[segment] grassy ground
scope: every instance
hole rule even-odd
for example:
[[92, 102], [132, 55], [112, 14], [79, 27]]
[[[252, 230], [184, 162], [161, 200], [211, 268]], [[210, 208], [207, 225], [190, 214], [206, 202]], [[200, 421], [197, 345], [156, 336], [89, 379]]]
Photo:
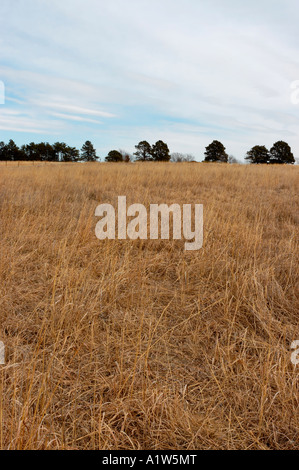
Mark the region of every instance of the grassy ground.
[[[203, 164], [8, 165], [0, 164], [0, 339], [6, 345], [6, 365], [0, 366], [0, 449], [299, 449], [299, 371], [291, 362], [291, 342], [299, 339], [298, 264], [298, 167], [254, 166]], [[184, 241], [98, 241], [95, 236], [95, 209], [100, 202], [116, 204], [118, 195], [126, 195], [129, 203], [203, 203], [205, 213], [204, 248], [197, 252], [184, 252]]]

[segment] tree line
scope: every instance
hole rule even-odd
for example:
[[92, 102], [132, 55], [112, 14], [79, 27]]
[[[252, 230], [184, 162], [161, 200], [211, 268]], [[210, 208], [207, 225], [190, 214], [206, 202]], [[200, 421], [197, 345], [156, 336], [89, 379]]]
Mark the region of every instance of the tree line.
[[[44, 142], [36, 144], [32, 143], [18, 147], [12, 139], [6, 144], [0, 141], [0, 161], [37, 161], [60, 162], [94, 162], [100, 160], [93, 145], [89, 140], [85, 142], [80, 151], [77, 148], [69, 146], [63, 142], [57, 142], [52, 145]], [[111, 150], [105, 158], [106, 162], [129, 162], [133, 161], [140, 162], [190, 162], [195, 161], [194, 157], [189, 154], [173, 153], [171, 155], [167, 144], [160, 140], [152, 145], [145, 141], [141, 141], [135, 148], [135, 152], [132, 156], [128, 152], [121, 150]], [[253, 164], [295, 164], [295, 158], [289, 145], [283, 141], [277, 141], [270, 150], [263, 146], [257, 145], [247, 152], [245, 160]], [[221, 142], [214, 140], [206, 149], [204, 162], [239, 163], [236, 159], [226, 153], [226, 149]]]
[[[257, 145], [247, 152], [245, 159], [252, 164], [295, 164], [295, 159], [290, 147], [286, 142], [282, 141], [277, 141], [269, 151], [265, 146]], [[230, 157], [228, 155], [224, 146], [221, 142], [215, 140], [206, 148], [205, 157], [205, 162], [229, 162]]]
[[[136, 151], [133, 155], [135, 161], [143, 161], [170, 162], [171, 158], [170, 152], [167, 144], [160, 140], [153, 145], [151, 145], [146, 141], [142, 141], [137, 145], [135, 147]], [[125, 154], [121, 151], [112, 150], [105, 159], [106, 162], [119, 162], [123, 161], [130, 162], [133, 158], [129, 154]]]
[[40, 143], [32, 143], [18, 147], [12, 139], [6, 144], [0, 141], [0, 161], [37, 161], [60, 162], [73, 162], [84, 161], [88, 162], [97, 161], [96, 151], [90, 141], [86, 141], [80, 152], [76, 147], [69, 147], [65, 142], [57, 142], [52, 145], [44, 142]]
[[[277, 141], [270, 150], [263, 146], [254, 146], [251, 150], [247, 152], [245, 159], [253, 164], [295, 164], [295, 159], [290, 147], [285, 141]], [[171, 155], [167, 144], [160, 140], [152, 146], [146, 141], [142, 141], [136, 147], [136, 152], [134, 153], [135, 161], [158, 161], [167, 162], [171, 161], [176, 162], [190, 162], [195, 161], [194, 156], [187, 154], [175, 153]], [[214, 140], [206, 149], [204, 162], [239, 163], [234, 157], [228, 155], [224, 146], [221, 142]], [[112, 150], [104, 160], [108, 162], [119, 162], [124, 161], [128, 162], [133, 159], [127, 152]]]

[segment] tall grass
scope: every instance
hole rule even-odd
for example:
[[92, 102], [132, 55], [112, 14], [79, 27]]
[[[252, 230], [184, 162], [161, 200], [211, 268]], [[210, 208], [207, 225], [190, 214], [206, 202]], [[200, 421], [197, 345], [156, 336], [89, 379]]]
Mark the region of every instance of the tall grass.
[[[295, 449], [299, 449], [299, 371], [291, 362], [290, 344], [299, 337], [298, 264], [298, 167], [250, 166], [206, 164], [5, 165], [0, 164], [0, 339], [6, 345], [6, 364], [0, 367], [0, 449], [7, 449]], [[197, 252], [184, 252], [184, 241], [98, 241], [95, 236], [95, 208], [102, 202], [116, 205], [118, 195], [126, 195], [129, 203], [204, 203], [205, 231], [204, 248]]]

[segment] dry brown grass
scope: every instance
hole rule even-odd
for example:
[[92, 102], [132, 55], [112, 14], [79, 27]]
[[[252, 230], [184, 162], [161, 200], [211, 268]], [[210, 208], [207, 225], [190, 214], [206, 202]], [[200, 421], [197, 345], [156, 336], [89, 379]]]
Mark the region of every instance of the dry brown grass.
[[[0, 259], [0, 338], [6, 345], [6, 366], [0, 366], [0, 448], [15, 449], [299, 449], [299, 371], [291, 363], [290, 342], [299, 339], [298, 290], [298, 168], [202, 164], [20, 165], [0, 165], [1, 254]], [[95, 207], [103, 201], [117, 206], [117, 195], [127, 195], [128, 203], [203, 203], [205, 210], [205, 247], [199, 252], [184, 252], [184, 241], [98, 241], [95, 236]]]

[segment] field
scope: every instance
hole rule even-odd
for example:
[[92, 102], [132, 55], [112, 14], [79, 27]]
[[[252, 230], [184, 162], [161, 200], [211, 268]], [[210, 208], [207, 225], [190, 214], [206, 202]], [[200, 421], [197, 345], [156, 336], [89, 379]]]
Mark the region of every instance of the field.
[[[200, 449], [299, 449], [299, 370], [291, 362], [291, 343], [299, 338], [298, 259], [298, 167], [209, 164], [19, 164], [0, 163], [0, 339], [5, 345], [7, 364], [0, 366], [0, 449], [147, 449], [195, 450]], [[184, 241], [99, 241], [95, 236], [95, 209], [99, 203], [112, 203], [116, 208], [118, 195], [127, 195], [128, 204], [176, 203], [204, 203], [204, 248], [195, 252], [184, 252]]]

